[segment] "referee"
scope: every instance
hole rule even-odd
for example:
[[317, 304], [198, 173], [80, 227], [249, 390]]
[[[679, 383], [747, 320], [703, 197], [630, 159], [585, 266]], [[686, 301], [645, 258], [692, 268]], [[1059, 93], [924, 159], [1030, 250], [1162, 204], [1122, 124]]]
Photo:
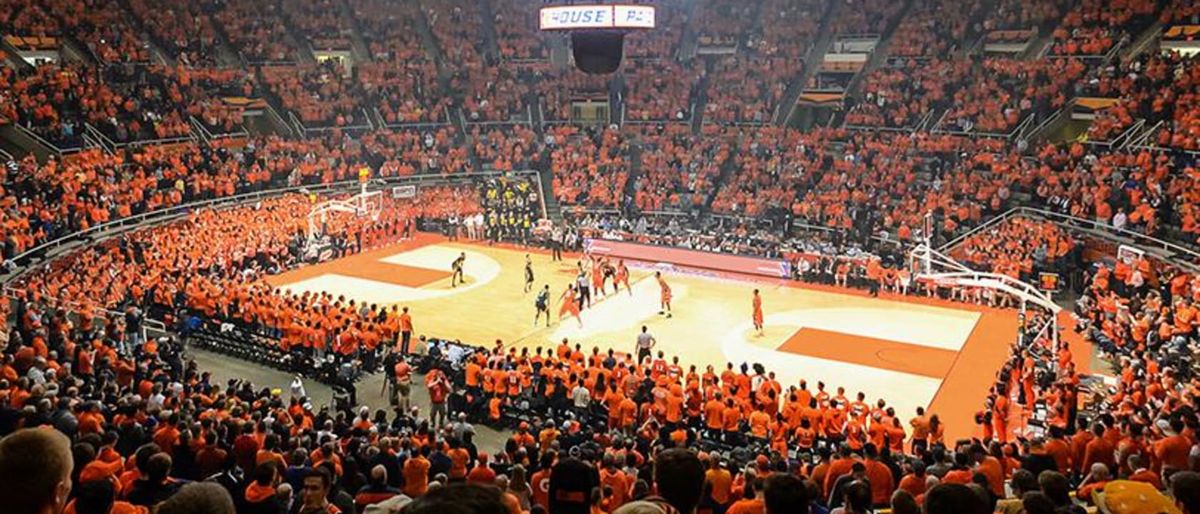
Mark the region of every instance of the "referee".
[[637, 366], [643, 364], [645, 360], [652, 355], [651, 350], [656, 344], [656, 340], [648, 331], [648, 327], [643, 325], [640, 333], [637, 337]]

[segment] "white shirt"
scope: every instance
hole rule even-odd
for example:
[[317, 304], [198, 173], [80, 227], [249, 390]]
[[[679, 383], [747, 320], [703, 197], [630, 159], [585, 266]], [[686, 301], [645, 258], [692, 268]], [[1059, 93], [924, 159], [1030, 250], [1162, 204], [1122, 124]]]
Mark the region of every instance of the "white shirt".
[[573, 403], [576, 408], [587, 408], [591, 400], [589, 390], [582, 385], [577, 385], [572, 393]]
[[290, 393], [292, 398], [300, 398], [307, 397], [306, 391], [302, 379], [299, 377], [295, 377], [290, 385]]
[[1126, 226], [1127, 222], [1127, 215], [1123, 212], [1119, 212], [1114, 215], [1112, 220], [1112, 224], [1114, 228], [1118, 229], [1122, 229]]

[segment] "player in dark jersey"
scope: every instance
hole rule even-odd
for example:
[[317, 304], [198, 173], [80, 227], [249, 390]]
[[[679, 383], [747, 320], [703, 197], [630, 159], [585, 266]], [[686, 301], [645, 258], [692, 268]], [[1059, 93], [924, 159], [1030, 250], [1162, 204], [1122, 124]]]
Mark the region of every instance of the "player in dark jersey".
[[465, 252], [463, 252], [452, 262], [452, 280], [451, 285], [455, 288], [457, 283], [465, 284], [465, 280], [463, 271], [463, 267], [465, 262]]
[[530, 292], [533, 287], [535, 278], [530, 257], [528, 253], [525, 257], [525, 276], [524, 293]]
[[551, 322], [551, 316], [548, 305], [550, 293], [550, 289], [549, 285], [545, 285], [543, 289], [538, 294], [535, 300], [535, 305], [536, 311], [534, 325], [536, 327], [541, 316], [544, 312], [546, 319], [546, 326], [549, 327]]

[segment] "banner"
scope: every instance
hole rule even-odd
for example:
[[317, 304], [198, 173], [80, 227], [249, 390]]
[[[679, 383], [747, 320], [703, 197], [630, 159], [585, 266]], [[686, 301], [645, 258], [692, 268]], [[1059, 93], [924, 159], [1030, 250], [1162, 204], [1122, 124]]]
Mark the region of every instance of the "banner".
[[765, 276], [777, 278], [788, 278], [791, 274], [791, 264], [784, 260], [753, 257], [695, 250], [598, 239], [585, 239], [585, 252], [623, 259], [654, 263], [667, 263], [681, 266], [719, 271]]
[[392, 188], [392, 197], [397, 199], [408, 198], [414, 198], [416, 195], [416, 185], [404, 185], [402, 186], [396, 186]]

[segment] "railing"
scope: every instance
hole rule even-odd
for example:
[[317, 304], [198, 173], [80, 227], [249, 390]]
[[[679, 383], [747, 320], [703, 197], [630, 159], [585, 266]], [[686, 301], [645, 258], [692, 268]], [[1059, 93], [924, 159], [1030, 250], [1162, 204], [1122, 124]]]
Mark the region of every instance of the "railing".
[[211, 136], [207, 130], [199, 120], [193, 116], [189, 116], [189, 125], [193, 133], [198, 136], [199, 140], [206, 146], [210, 145]]
[[1164, 121], [1160, 121], [1152, 126], [1144, 130], [1135, 138], [1131, 138], [1121, 147], [1122, 149], [1130, 147], [1137, 148], [1145, 147], [1150, 140], [1164, 123]]
[[974, 131], [935, 129], [930, 131], [933, 133], [965, 137], [979, 137], [1001, 139], [1011, 141], [1015, 138], [1019, 137], [1033, 122], [1037, 115], [1031, 113], [1024, 118], [1021, 122], [1008, 133], [978, 132]]
[[875, 126], [852, 124], [845, 124], [843, 128], [850, 130], [861, 131], [879, 131], [899, 133], [912, 133], [916, 130], [916, 126], [910, 127], [899, 127]]
[[287, 121], [290, 125], [293, 131], [300, 136], [306, 135], [306, 129], [304, 125], [295, 115], [291, 110], [287, 110]]
[[190, 121], [194, 129], [192, 134], [197, 137], [197, 142], [202, 142], [206, 145], [211, 146], [214, 141], [218, 140], [242, 138], [249, 136], [249, 130], [242, 124], [239, 130], [232, 132], [226, 132], [214, 134], [206, 127], [202, 121], [194, 117], [190, 117]]
[[[88, 306], [73, 301], [42, 296], [40, 301], [50, 307], [63, 309], [77, 316]], [[161, 321], [143, 317], [142, 326], [142, 340], [147, 341], [147, 330], [153, 330], [159, 333], [166, 333], [167, 329], [165, 324]], [[19, 298], [27, 297], [24, 290], [6, 286], [3, 289], [4, 299], [10, 303], [15, 302]], [[92, 312], [104, 313], [108, 317], [123, 318], [124, 313], [102, 308], [90, 308]], [[93, 316], [93, 321], [105, 321], [101, 316]]]
[[[360, 182], [356, 179], [325, 184], [290, 186], [240, 194], [222, 198], [198, 201], [130, 216], [101, 224], [45, 242], [13, 257], [11, 261], [19, 262], [39, 254], [52, 251], [92, 236], [104, 235], [114, 231], [121, 232], [128, 227], [141, 225], [151, 222], [162, 222], [183, 216], [199, 209], [224, 207], [242, 204], [290, 193], [326, 193], [358, 190]], [[387, 186], [412, 183], [429, 185], [500, 176], [507, 174], [528, 175], [531, 180], [537, 180], [537, 172], [531, 169], [511, 172], [489, 172], [483, 171], [449, 174], [424, 174], [374, 179], [373, 183]], [[29, 270], [24, 268], [17, 276]], [[14, 277], [7, 277], [6, 282], [11, 281]]]
[[938, 251], [944, 253], [950, 253], [960, 244], [968, 238], [984, 231], [988, 230], [994, 226], [1006, 221], [1018, 213], [1020, 208], [1015, 208], [1007, 211], [998, 216], [992, 218], [984, 223], [969, 230], [937, 248]]
[[[935, 111], [931, 111], [926, 112], [926, 113], [917, 124], [914, 128], [915, 131], [921, 131], [925, 130], [933, 115]], [[939, 126], [944, 116], [941, 117], [939, 117], [938, 121], [933, 127]], [[949, 111], [944, 111], [947, 113]]]
[[1027, 133], [1022, 135], [1023, 138], [1028, 138], [1041, 132], [1054, 121], [1065, 111], [1061, 108], [1056, 110], [1036, 125], [1030, 129]]
[[8, 152], [1, 148], [0, 149], [0, 158], [4, 159], [6, 161], [14, 161], [16, 160], [14, 156]]
[[48, 149], [56, 156], [60, 158], [66, 155], [77, 153], [85, 149], [81, 146], [77, 147], [61, 148], [57, 145], [50, 142], [33, 131], [25, 127], [19, 123], [15, 123], [11, 125], [17, 129], [21, 134], [32, 139], [44, 147]]
[[118, 145], [105, 135], [98, 129], [89, 123], [85, 122], [84, 126], [86, 134], [91, 137], [91, 139], [97, 143], [102, 150], [111, 155], [115, 153]]
[[1175, 256], [1182, 256], [1186, 260], [1181, 263], [1194, 268], [1200, 268], [1200, 252], [1159, 238], [1124, 229], [1115, 228], [1109, 224], [1036, 208], [1023, 206], [1016, 207], [961, 235], [940, 247], [938, 251], [947, 252], [967, 238], [1015, 216], [1039, 218], [1070, 228], [1087, 230], [1114, 238], [1118, 237], [1130, 240], [1137, 246], [1144, 249], [1157, 249]]
[[1114, 138], [1108, 141], [1087, 141], [1087, 144], [1091, 146], [1104, 147], [1108, 149], [1123, 148], [1134, 135], [1140, 133], [1138, 132], [1145, 124], [1145, 119], [1139, 119], [1132, 125]]
[[443, 127], [449, 124], [449, 118], [443, 121], [425, 122], [402, 122], [388, 123], [377, 107], [372, 107], [373, 111], [376, 117], [383, 126], [390, 129], [400, 128], [409, 129], [417, 129], [417, 130]]

